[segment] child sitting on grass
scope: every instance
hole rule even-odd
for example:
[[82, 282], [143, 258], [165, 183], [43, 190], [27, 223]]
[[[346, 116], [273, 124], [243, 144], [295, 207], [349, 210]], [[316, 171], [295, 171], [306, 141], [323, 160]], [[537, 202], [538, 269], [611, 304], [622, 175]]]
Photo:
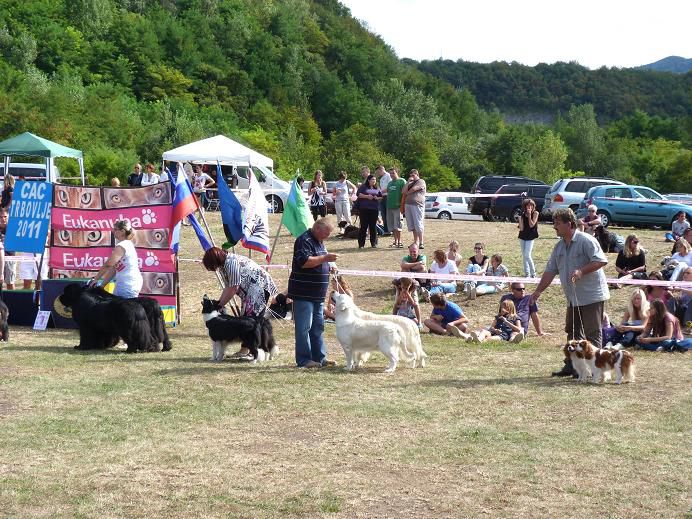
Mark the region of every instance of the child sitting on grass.
[[520, 319], [516, 313], [516, 309], [514, 303], [509, 299], [503, 301], [500, 308], [500, 313], [495, 318], [492, 325], [487, 329], [471, 332], [468, 341], [473, 342], [481, 343], [489, 340], [494, 341], [506, 341], [518, 343], [524, 338]]
[[419, 305], [414, 296], [416, 285], [411, 278], [404, 277], [399, 280], [399, 285], [397, 289], [396, 297], [394, 305], [393, 314], [405, 317], [412, 320], [421, 327], [422, 325]]
[[449, 335], [466, 339], [470, 337], [468, 334], [464, 333], [467, 328], [468, 319], [464, 315], [462, 310], [457, 304], [446, 300], [444, 293], [435, 293], [430, 296], [430, 301], [433, 307], [431, 317], [424, 322], [425, 326], [433, 333], [441, 335]]

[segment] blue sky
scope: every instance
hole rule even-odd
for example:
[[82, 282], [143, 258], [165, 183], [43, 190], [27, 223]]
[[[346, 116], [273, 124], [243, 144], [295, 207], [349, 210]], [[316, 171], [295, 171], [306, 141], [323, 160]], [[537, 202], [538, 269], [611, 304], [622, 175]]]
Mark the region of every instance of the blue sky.
[[439, 58], [480, 62], [515, 61], [528, 65], [535, 65], [540, 62], [575, 61], [590, 68], [605, 66], [630, 67], [653, 62], [670, 55], [692, 58], [692, 1], [672, 0], [647, 1], [639, 0], [583, 0], [576, 2], [537, 0], [518, 1], [500, 0], [339, 0], [350, 9], [353, 16], [366, 23], [371, 32], [378, 34], [392, 47], [400, 58], [406, 57], [418, 60]]

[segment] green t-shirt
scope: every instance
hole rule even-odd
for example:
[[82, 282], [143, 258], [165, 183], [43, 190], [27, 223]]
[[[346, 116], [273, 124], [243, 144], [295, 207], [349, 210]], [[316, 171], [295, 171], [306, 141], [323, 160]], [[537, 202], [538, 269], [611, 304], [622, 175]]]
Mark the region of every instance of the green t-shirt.
[[413, 261], [418, 261], [422, 262], [424, 266], [427, 265], [427, 259], [425, 255], [419, 253], [416, 260], [412, 259], [410, 254], [405, 256], [404, 255], [403, 262], [410, 263], [415, 262]]
[[388, 183], [387, 188], [387, 194], [386, 205], [387, 209], [400, 208], [403, 187], [406, 185], [406, 181], [402, 178], [398, 178], [397, 180], [393, 180]]

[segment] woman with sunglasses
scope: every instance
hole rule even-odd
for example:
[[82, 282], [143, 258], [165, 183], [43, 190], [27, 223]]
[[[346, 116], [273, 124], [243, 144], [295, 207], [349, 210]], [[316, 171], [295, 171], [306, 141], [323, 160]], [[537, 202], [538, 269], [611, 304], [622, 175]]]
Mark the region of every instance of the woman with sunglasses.
[[587, 207], [588, 214], [583, 218], [578, 220], [578, 229], [583, 232], [593, 235], [596, 227], [602, 224], [600, 216], [597, 213], [597, 205], [592, 204]]
[[646, 270], [645, 250], [640, 247], [638, 237], [632, 233], [626, 239], [624, 249], [618, 253], [615, 266], [619, 279], [647, 279]]

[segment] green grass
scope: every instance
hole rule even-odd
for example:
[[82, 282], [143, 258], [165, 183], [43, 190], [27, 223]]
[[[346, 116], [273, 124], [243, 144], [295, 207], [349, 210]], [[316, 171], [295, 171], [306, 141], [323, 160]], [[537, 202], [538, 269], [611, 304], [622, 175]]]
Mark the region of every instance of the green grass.
[[[541, 316], [552, 336], [514, 344], [467, 345], [450, 338], [423, 336], [430, 366], [412, 371], [401, 366], [393, 376], [383, 374], [385, 359], [377, 353], [361, 372], [347, 373], [340, 368], [307, 372], [293, 368], [293, 327], [282, 323], [275, 328], [282, 354], [278, 360], [257, 366], [209, 362], [210, 346], [198, 313], [202, 293], [218, 294], [216, 282], [196, 264], [182, 263], [183, 324], [171, 331], [174, 349], [166, 353], [127, 355], [119, 351], [84, 353], [72, 349], [77, 337], [74, 331], [14, 328], [12, 342], [0, 348], [0, 515], [8, 517], [457, 517], [681, 517], [690, 511], [690, 385], [692, 366], [689, 355], [635, 352], [638, 373], [635, 385], [591, 385], [548, 376], [560, 364], [564, 300], [559, 287], [549, 289], [541, 300]], [[512, 273], [519, 270], [520, 259], [512, 225], [469, 222], [431, 222], [428, 247], [458, 238], [469, 256], [473, 241], [485, 236], [489, 251], [501, 251]], [[345, 268], [394, 268], [401, 251], [351, 252], [354, 242], [329, 241], [329, 248], [342, 254], [338, 264]], [[359, 305], [369, 310], [385, 311], [392, 302], [387, 280], [351, 278]], [[500, 296], [485, 296], [462, 306], [476, 326], [484, 325], [493, 314]], [[554, 242], [549, 226], [543, 226], [536, 250], [537, 265], [543, 265]], [[668, 245], [661, 243], [660, 232], [639, 232], [652, 257], [661, 255]], [[615, 318], [623, 312], [628, 290], [614, 291], [609, 310]], [[343, 365], [343, 356], [331, 327], [325, 334], [331, 357]], [[287, 263], [293, 240], [282, 234], [277, 262]], [[184, 257], [198, 255], [196, 245], [186, 236]], [[278, 284], [285, 286], [286, 272], [274, 271]], [[218, 221], [211, 220], [213, 230], [220, 237]]]

